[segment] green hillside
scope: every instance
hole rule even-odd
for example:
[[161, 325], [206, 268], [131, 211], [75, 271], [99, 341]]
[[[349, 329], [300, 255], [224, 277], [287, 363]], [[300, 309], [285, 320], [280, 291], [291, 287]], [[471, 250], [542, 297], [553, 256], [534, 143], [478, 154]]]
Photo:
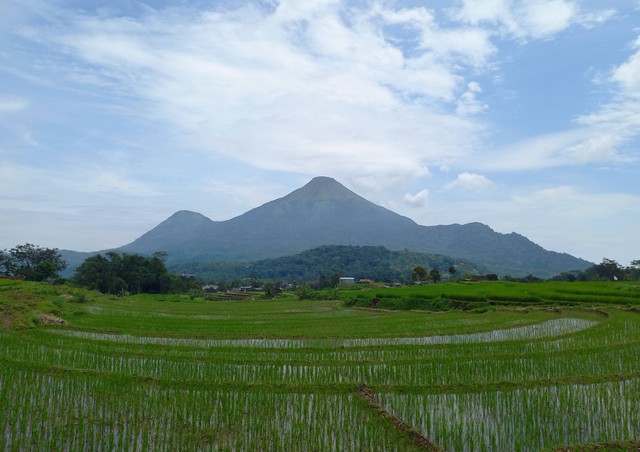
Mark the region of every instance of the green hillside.
[[328, 277], [337, 273], [341, 276], [372, 279], [378, 281], [410, 281], [412, 269], [419, 265], [429, 269], [437, 269], [443, 274], [448, 274], [449, 268], [453, 266], [458, 274], [483, 272], [484, 268], [467, 260], [432, 254], [403, 251], [391, 251], [383, 247], [365, 246], [327, 245], [303, 252], [292, 256], [249, 262], [234, 263], [224, 262], [213, 262], [182, 264], [170, 266], [173, 272], [191, 274], [208, 281], [215, 281], [251, 278], [283, 281], [288, 282], [317, 281], [323, 276]]

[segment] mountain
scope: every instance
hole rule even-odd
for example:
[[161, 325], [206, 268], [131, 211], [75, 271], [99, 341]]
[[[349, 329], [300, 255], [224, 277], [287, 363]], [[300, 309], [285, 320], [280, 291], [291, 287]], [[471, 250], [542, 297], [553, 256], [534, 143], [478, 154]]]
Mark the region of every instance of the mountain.
[[157, 250], [167, 250], [173, 263], [208, 260], [221, 261], [246, 261], [290, 255], [323, 245], [381, 245], [391, 249], [404, 249], [406, 240], [401, 237], [415, 232], [419, 227], [415, 222], [368, 201], [328, 177], [317, 177], [301, 188], [282, 198], [274, 200], [227, 221], [214, 222], [194, 212], [182, 211], [178, 212], [135, 241], [119, 249], [125, 252], [148, 253]]
[[227, 221], [213, 221], [196, 212], [179, 211], [131, 243], [115, 250], [121, 252], [150, 254], [156, 251], [167, 251], [169, 265], [198, 262], [249, 261], [287, 256], [324, 245], [382, 246], [392, 250], [404, 250], [445, 255], [472, 261], [500, 275], [549, 277], [564, 271], [585, 269], [593, 264], [569, 255], [546, 250], [517, 233], [501, 234], [480, 223], [433, 226], [422, 226], [407, 218], [373, 203], [354, 193], [333, 179], [326, 177], [316, 177], [304, 186], [281, 198], [274, 200]]

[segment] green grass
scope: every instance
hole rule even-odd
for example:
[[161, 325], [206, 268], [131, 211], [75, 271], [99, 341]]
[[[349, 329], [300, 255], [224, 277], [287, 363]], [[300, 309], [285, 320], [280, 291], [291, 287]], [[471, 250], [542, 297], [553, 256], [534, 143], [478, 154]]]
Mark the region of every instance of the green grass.
[[[489, 450], [536, 450], [584, 444], [635, 444], [640, 438], [640, 390], [640, 314], [625, 305], [637, 296], [632, 284], [600, 284], [588, 285], [491, 283], [442, 285], [388, 290], [399, 298], [434, 299], [465, 296], [488, 303], [495, 298], [520, 304], [482, 313], [453, 310], [445, 312], [400, 311], [388, 312], [345, 308], [340, 301], [299, 301], [291, 299], [269, 301], [213, 302], [178, 295], [114, 298], [61, 286], [0, 282], [0, 307], [13, 319], [0, 332], [0, 450], [120, 449], [152, 450], [410, 450], [417, 448], [408, 435], [358, 397], [357, 388], [366, 383], [386, 410], [449, 451], [485, 447]], [[571, 308], [547, 309], [542, 303], [551, 303], [558, 297], [595, 297], [585, 303], [573, 299]], [[66, 319], [65, 326], [43, 325], [33, 320], [41, 310]], [[369, 292], [342, 291], [343, 298], [355, 299]]]
[[444, 284], [430, 284], [418, 286], [408, 286], [399, 288], [347, 290], [342, 293], [342, 297], [349, 305], [362, 306], [372, 306], [374, 299], [378, 300], [375, 307], [385, 307], [391, 309], [411, 309], [406, 300], [423, 300], [423, 308], [417, 302], [415, 309], [428, 309], [433, 300], [448, 301], [454, 306], [463, 309], [476, 309], [491, 306], [538, 306], [552, 305], [575, 306], [640, 305], [640, 282], [594, 282], [582, 283], [554, 282], [550, 281], [537, 283], [495, 282], [464, 282]]
[[88, 292], [81, 289], [72, 289], [66, 286], [52, 286], [40, 283], [0, 279], [0, 330], [32, 328], [41, 324], [41, 314], [49, 314], [56, 315], [75, 310], [75, 306], [69, 305], [68, 301], [80, 297], [86, 300]]

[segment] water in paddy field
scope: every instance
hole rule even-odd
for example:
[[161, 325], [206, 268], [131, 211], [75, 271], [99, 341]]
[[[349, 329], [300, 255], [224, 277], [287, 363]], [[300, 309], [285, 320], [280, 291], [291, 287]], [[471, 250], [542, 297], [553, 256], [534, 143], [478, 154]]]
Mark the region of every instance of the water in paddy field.
[[464, 451], [483, 450], [495, 451], [510, 450], [533, 451], [573, 444], [582, 444], [636, 439], [640, 437], [640, 379], [588, 385], [565, 385], [498, 391], [422, 395], [378, 394], [377, 397], [387, 409], [419, 429], [424, 434], [448, 450]]
[[199, 339], [133, 336], [126, 334], [95, 333], [69, 330], [49, 330], [52, 333], [95, 340], [142, 344], [200, 347], [294, 348], [319, 347], [357, 347], [399, 345], [422, 345], [459, 344], [493, 342], [516, 340], [538, 339], [577, 332], [598, 324], [594, 321], [572, 318], [551, 319], [542, 323], [478, 333], [399, 338], [320, 339]]

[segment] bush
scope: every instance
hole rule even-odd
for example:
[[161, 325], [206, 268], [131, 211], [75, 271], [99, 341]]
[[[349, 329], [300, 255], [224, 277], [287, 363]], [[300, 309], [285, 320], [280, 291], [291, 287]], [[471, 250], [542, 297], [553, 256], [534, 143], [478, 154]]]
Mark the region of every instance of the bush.
[[85, 292], [78, 291], [74, 293], [73, 294], [73, 302], [80, 303], [84, 303], [88, 301], [88, 299]]

